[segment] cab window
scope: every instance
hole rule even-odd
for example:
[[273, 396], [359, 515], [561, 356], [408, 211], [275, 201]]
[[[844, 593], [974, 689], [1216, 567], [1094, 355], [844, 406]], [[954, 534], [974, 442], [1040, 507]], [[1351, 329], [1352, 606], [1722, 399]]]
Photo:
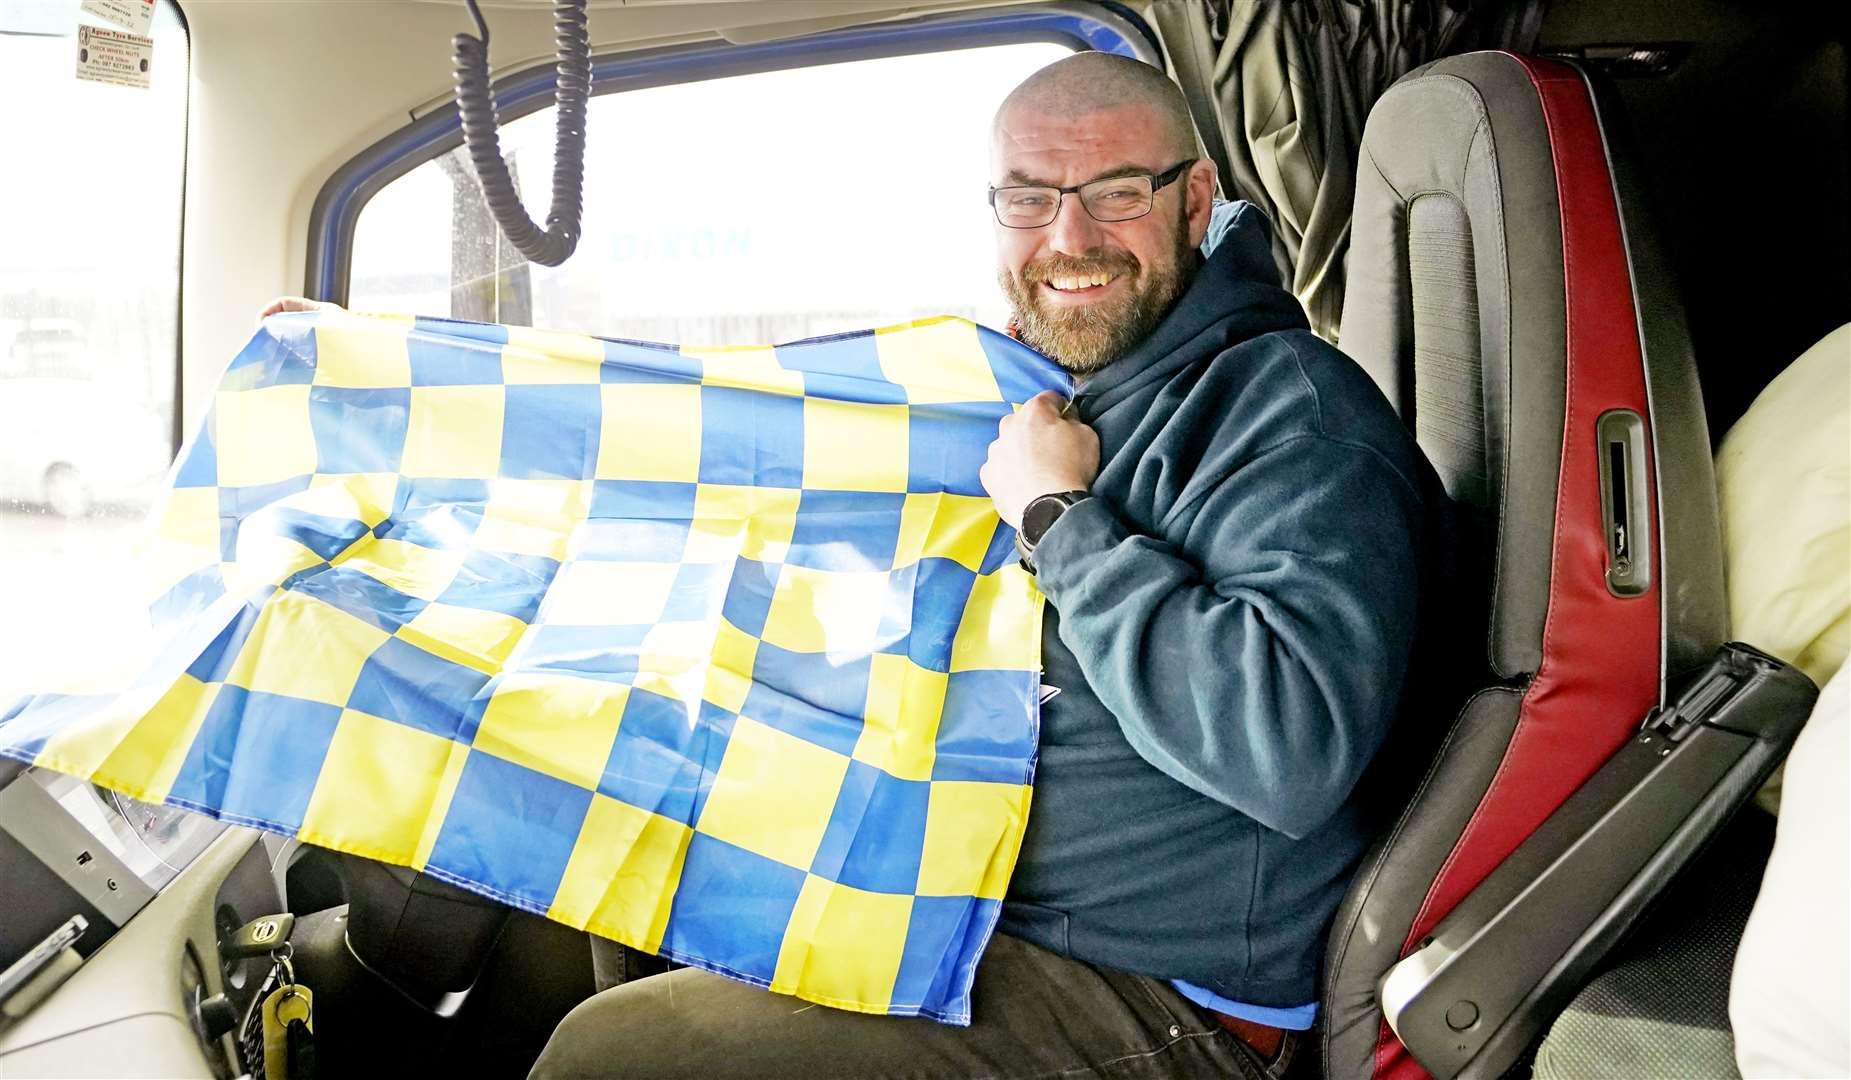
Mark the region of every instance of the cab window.
[[[583, 237], [574, 256], [557, 269], [528, 264], [500, 238], [463, 149], [419, 166], [382, 189], [362, 210], [354, 235], [349, 298], [353, 308], [538, 325], [620, 338], [715, 345], [772, 343], [950, 313], [1001, 327], [1007, 315], [990, 260], [991, 218], [986, 203], [990, 117], [996, 103], [1030, 72], [1070, 52], [1066, 45], [1035, 42], [906, 55], [682, 83], [597, 97], [590, 103]], [[501, 140], [532, 217], [543, 220], [551, 182], [554, 111], [548, 108], [503, 126]]]

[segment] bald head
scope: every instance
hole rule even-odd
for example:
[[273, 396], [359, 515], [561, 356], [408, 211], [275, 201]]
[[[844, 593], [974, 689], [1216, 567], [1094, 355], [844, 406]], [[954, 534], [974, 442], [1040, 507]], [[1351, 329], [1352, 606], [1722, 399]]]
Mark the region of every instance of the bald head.
[[1195, 139], [1187, 104], [1179, 88], [1160, 69], [1131, 58], [1104, 52], [1081, 52], [1037, 70], [1007, 96], [996, 113], [992, 131], [1000, 135], [1013, 118], [1028, 114], [1064, 120], [1077, 120], [1090, 115], [1138, 107], [1146, 108], [1155, 116], [1166, 153], [1174, 160], [1195, 157]]

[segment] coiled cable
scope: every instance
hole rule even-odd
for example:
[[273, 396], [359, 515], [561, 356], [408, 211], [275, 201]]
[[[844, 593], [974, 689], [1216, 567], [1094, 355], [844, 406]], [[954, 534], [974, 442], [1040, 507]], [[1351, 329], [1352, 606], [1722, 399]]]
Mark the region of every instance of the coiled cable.
[[556, 89], [557, 123], [551, 206], [544, 231], [527, 214], [499, 148], [496, 110], [490, 82], [488, 55], [489, 30], [475, 0], [465, 0], [481, 37], [460, 33], [454, 36], [455, 96], [467, 147], [491, 213], [513, 247], [532, 262], [555, 267], [572, 254], [581, 235], [587, 106], [591, 88], [590, 51], [584, 0], [555, 0], [554, 25], [557, 61]]

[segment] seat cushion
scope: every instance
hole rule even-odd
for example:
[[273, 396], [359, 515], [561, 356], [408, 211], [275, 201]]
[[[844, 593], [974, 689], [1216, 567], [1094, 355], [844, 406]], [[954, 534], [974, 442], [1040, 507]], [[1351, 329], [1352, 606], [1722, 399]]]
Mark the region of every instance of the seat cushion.
[[1758, 890], [1773, 837], [1773, 819], [1751, 807], [1727, 826], [1707, 851], [1684, 871], [1630, 938], [1561, 1014], [1536, 1050], [1534, 1080], [1635, 1080], [1639, 1077], [1680, 1077], [1692, 1080], [1733, 1080], [1738, 1076], [1728, 1013], [1731, 967]]

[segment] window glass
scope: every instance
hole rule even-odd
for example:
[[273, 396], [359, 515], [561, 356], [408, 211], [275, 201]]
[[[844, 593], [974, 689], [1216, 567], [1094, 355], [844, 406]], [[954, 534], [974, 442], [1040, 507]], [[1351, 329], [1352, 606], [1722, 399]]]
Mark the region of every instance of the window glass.
[[137, 523], [160, 487], [172, 450], [188, 43], [178, 14], [167, 0], [156, 7], [149, 89], [78, 80], [80, 18], [75, 0], [7, 0], [0, 4], [0, 97], [8, 102], [4, 132], [6, 166], [0, 173], [0, 417], [0, 591], [7, 614], [0, 622], [0, 707], [16, 693], [59, 686], [57, 672], [110, 653], [110, 628], [145, 621], [127, 555]]
[[[600, 96], [589, 107], [584, 233], [576, 253], [558, 269], [528, 265], [498, 237], [464, 150], [428, 162], [385, 187], [362, 211], [355, 234], [349, 296], [354, 308], [538, 325], [624, 338], [717, 345], [771, 343], [948, 313], [999, 326], [1007, 313], [994, 279], [990, 212], [986, 203], [990, 118], [1003, 96], [1030, 72], [1070, 52], [1064, 45], [1028, 43], [861, 61], [703, 81]], [[550, 195], [555, 113], [549, 108], [503, 127], [502, 138], [531, 216], [543, 220]]]

